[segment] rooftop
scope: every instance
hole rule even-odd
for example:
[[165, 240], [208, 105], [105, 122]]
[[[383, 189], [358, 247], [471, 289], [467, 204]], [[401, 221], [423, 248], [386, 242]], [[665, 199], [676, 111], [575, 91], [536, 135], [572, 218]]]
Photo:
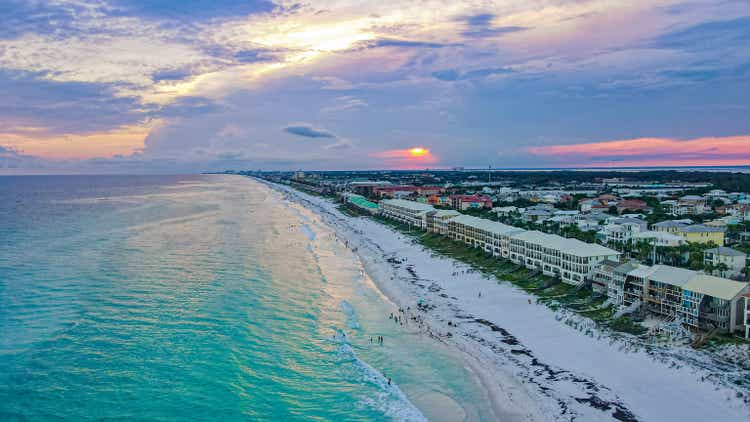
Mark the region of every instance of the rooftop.
[[704, 252], [717, 254], [718, 255], [733, 256], [737, 257], [738, 256], [746, 256], [746, 254], [744, 253], [728, 247], [721, 246], [719, 247], [710, 249], [706, 249]]
[[652, 280], [680, 287], [682, 287], [697, 274], [696, 272], [691, 270], [675, 267], [663, 265], [654, 265], [652, 273], [648, 276], [650, 280]]
[[701, 225], [693, 225], [691, 226], [687, 226], [682, 228], [681, 232], [693, 233], [716, 232], [722, 232], [725, 230], [721, 227]]
[[526, 230], [490, 220], [485, 219], [468, 215], [461, 214], [451, 220], [453, 222], [489, 232], [494, 234], [509, 235], [523, 232]]
[[664, 221], [653, 224], [654, 227], [664, 228], [668, 228], [675, 227], [679, 228], [687, 226], [687, 224], [683, 222], [676, 221], [670, 220], [666, 220], [668, 221]]
[[386, 199], [381, 201], [381, 204], [391, 205], [409, 209], [415, 211], [430, 211], [434, 210], [434, 206], [414, 201], [405, 200], [401, 199]]
[[537, 231], [527, 231], [512, 235], [512, 238], [558, 250], [564, 253], [581, 257], [621, 255], [620, 253], [609, 248], [600, 245], [588, 243], [575, 239], [558, 236]]
[[684, 285], [683, 289], [722, 299], [726, 300], [730, 300], [734, 298], [739, 294], [747, 287], [748, 283], [736, 281], [724, 278], [717, 277], [701, 273], [698, 273]]

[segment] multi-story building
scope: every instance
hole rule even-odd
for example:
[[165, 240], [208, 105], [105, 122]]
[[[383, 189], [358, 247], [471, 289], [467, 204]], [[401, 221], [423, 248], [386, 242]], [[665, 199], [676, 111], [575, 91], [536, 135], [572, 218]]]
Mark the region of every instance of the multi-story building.
[[[693, 222], [690, 220], [668, 220], [656, 223], [651, 226], [653, 231], [670, 233], [675, 235], [683, 228], [687, 226]], [[690, 223], [686, 222], [690, 221]]]
[[510, 251], [510, 239], [511, 235], [524, 232], [525, 230], [497, 222], [468, 215], [460, 215], [453, 218], [448, 221], [448, 236], [454, 240], [462, 241], [474, 247], [482, 248], [485, 251], [499, 257], [508, 258]]
[[[713, 274], [723, 277], [733, 277], [741, 274], [746, 265], [747, 259], [747, 254], [728, 247], [720, 246], [720, 247], [704, 250], [704, 264], [714, 267]], [[715, 267], [726, 266], [726, 268], [720, 269]]]
[[591, 283], [592, 291], [596, 294], [608, 295], [608, 290], [609, 286], [614, 285], [614, 269], [622, 264], [618, 261], [608, 260], [604, 260], [594, 268], [591, 277]]
[[510, 236], [510, 260], [523, 265], [530, 269], [537, 269], [550, 276], [557, 276], [565, 283], [577, 285], [585, 282], [592, 273], [594, 267], [604, 259], [618, 260], [620, 253], [600, 245], [586, 243], [579, 240], [544, 233], [537, 231], [526, 231]]
[[687, 195], [682, 197], [677, 200], [663, 201], [662, 205], [666, 206], [668, 213], [675, 216], [684, 215], [694, 215], [703, 214], [711, 210], [706, 204], [706, 199], [701, 196], [695, 195]]
[[686, 242], [701, 243], [713, 243], [720, 246], [724, 244], [724, 235], [725, 229], [721, 227], [696, 224], [691, 224], [691, 220], [669, 220], [653, 224], [652, 229], [658, 232], [664, 232], [676, 235], [682, 237]]
[[360, 195], [349, 192], [344, 192], [341, 196], [343, 202], [347, 203], [353, 206], [362, 211], [367, 212], [371, 214], [378, 214], [380, 210], [378, 204], [367, 200], [366, 198]]
[[618, 218], [610, 220], [597, 234], [597, 237], [603, 242], [609, 244], [617, 242], [630, 242], [634, 235], [647, 230], [647, 223], [642, 220], [634, 218]]
[[381, 215], [409, 225], [424, 228], [426, 227], [426, 213], [436, 210], [433, 206], [418, 202], [400, 199], [386, 199], [380, 201]]
[[684, 238], [687, 242], [704, 244], [711, 243], [721, 246], [724, 245], [725, 229], [722, 227], [715, 227], [698, 224], [684, 227], [677, 232], [676, 234]]
[[438, 209], [440, 210], [428, 211], [426, 214], [426, 225], [425, 229], [429, 232], [436, 233], [445, 236], [449, 235], [449, 221], [454, 218], [461, 215], [460, 213], [454, 210], [448, 210]]
[[683, 237], [668, 232], [650, 231], [646, 231], [640, 233], [634, 234], [630, 240], [634, 243], [641, 241], [645, 241], [652, 245], [663, 247], [677, 247], [686, 242]]
[[743, 295], [744, 301], [744, 314], [745, 334], [745, 338], [750, 340], [750, 293], [746, 293]]
[[[685, 269], [662, 265], [649, 266], [637, 264], [630, 268], [612, 266], [605, 263], [597, 271], [597, 275], [600, 280], [611, 283], [608, 287], [608, 296], [611, 302], [622, 307], [640, 306], [642, 312], [667, 318], [679, 318], [689, 329], [706, 330], [716, 329], [727, 332], [733, 332], [742, 328], [744, 321], [743, 295], [750, 291], [748, 284]], [[622, 293], [621, 299], [619, 293], [621, 289]]]
[[492, 200], [486, 195], [474, 195], [451, 195], [450, 197], [452, 205], [452, 208], [463, 211], [468, 209], [477, 208], [483, 208], [492, 209]]

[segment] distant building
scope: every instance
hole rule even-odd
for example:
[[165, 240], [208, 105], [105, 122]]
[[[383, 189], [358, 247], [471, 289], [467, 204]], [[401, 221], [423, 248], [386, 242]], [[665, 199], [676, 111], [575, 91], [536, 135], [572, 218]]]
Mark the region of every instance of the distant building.
[[647, 231], [647, 223], [642, 220], [634, 218], [615, 218], [609, 220], [609, 223], [604, 226], [597, 234], [597, 237], [603, 242], [609, 244], [615, 242], [630, 242], [634, 235], [642, 232]]
[[725, 230], [720, 227], [714, 227], [703, 225], [692, 225], [683, 228], [678, 231], [677, 234], [683, 237], [687, 242], [696, 243], [712, 243], [720, 246], [724, 245]]
[[653, 230], [659, 232], [664, 232], [673, 234], [677, 234], [681, 229], [688, 226], [689, 224], [683, 221], [669, 220], [668, 221], [664, 221], [653, 224], [652, 227]]
[[492, 211], [496, 213], [499, 216], [508, 216], [514, 213], [518, 212], [518, 208], [514, 206], [506, 206], [504, 207], [498, 207], [492, 208]]
[[476, 195], [452, 195], [450, 196], [452, 208], [463, 211], [469, 209], [479, 209], [483, 208], [490, 209], [492, 208], [492, 200], [488, 196], [475, 194]]
[[701, 196], [695, 195], [687, 195], [675, 200], [665, 201], [661, 203], [666, 207], [669, 214], [677, 216], [684, 215], [696, 215], [703, 214], [710, 211], [710, 207], [707, 208], [706, 199]]
[[625, 199], [617, 202], [616, 208], [618, 214], [622, 214], [627, 211], [644, 211], [649, 207], [645, 201], [637, 199]]
[[633, 235], [630, 242], [636, 243], [640, 241], [645, 241], [652, 245], [663, 247], [678, 247], [686, 242], [684, 238], [680, 236], [668, 232], [650, 231], [645, 231]]
[[349, 182], [347, 186], [349, 190], [358, 194], [368, 197], [372, 197], [374, 189], [378, 187], [389, 186], [392, 184], [387, 181], [353, 181]]

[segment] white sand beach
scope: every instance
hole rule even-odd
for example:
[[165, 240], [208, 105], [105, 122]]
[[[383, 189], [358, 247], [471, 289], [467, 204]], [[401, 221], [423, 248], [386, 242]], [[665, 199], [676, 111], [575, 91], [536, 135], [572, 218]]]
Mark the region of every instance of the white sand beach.
[[535, 302], [535, 298], [510, 284], [490, 279], [455, 260], [437, 255], [390, 228], [371, 219], [350, 217], [340, 212], [336, 204], [326, 199], [305, 194], [284, 186], [271, 185], [289, 199], [315, 211], [358, 255], [365, 269], [384, 294], [405, 311], [404, 316], [427, 334], [461, 351], [468, 365], [488, 390], [497, 418], [504, 421], [573, 420], [581, 421], [624, 420], [663, 421], [750, 420], [750, 409], [742, 393], [712, 381], [709, 371], [637, 347], [625, 340], [613, 338], [580, 318], [577, 324], [569, 324], [575, 318]]

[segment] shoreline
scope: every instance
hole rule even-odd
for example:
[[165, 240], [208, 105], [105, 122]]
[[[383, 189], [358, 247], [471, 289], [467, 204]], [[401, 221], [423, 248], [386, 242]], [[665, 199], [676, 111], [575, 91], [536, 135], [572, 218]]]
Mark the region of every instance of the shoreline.
[[[453, 332], [451, 336], [436, 336], [438, 341], [458, 351], [487, 390], [494, 410], [504, 420], [671, 420], [699, 417], [724, 419], [749, 417], [748, 409], [734, 391], [703, 380], [705, 371], [633, 348], [592, 328], [573, 328], [565, 318], [542, 305], [537, 305], [534, 297], [505, 282], [477, 273], [468, 265], [430, 251], [409, 237], [378, 222], [345, 215], [338, 210], [334, 202], [287, 187], [259, 180], [264, 184], [315, 212], [338, 233], [350, 240], [368, 273], [381, 291], [394, 303], [403, 308], [425, 299], [430, 311], [420, 313], [428, 323], [429, 329], [440, 333]], [[477, 291], [483, 291], [483, 298], [476, 298]]]
[[[424, 324], [417, 324], [404, 314], [399, 314], [407, 320], [406, 326], [420, 335], [428, 337], [439, 347], [450, 354], [467, 369], [489, 403], [489, 409], [492, 413], [492, 420], [501, 420], [505, 422], [533, 422], [549, 420], [535, 409], [534, 399], [515, 378], [477, 351], [459, 343], [456, 338], [434, 334], [450, 328], [427, 313], [419, 314]], [[316, 214], [340, 239], [349, 243], [348, 248], [369, 278], [374, 289], [395, 308], [406, 310], [416, 304], [417, 299], [402, 288], [396, 269], [382, 259], [383, 253], [375, 244], [363, 242], [358, 237], [362, 235], [350, 227], [343, 227], [339, 224], [332, 224], [329, 218], [345, 217], [324, 215], [331, 212], [305, 203], [306, 198], [296, 197], [294, 202]], [[309, 194], [295, 190], [288, 191], [266, 181], [254, 179], [288, 199], [289, 195]], [[456, 397], [443, 396], [441, 392], [434, 391], [437, 395], [448, 398], [459, 407], [464, 415], [469, 413], [465, 403], [461, 403]], [[410, 311], [408, 316], [417, 316]]]

